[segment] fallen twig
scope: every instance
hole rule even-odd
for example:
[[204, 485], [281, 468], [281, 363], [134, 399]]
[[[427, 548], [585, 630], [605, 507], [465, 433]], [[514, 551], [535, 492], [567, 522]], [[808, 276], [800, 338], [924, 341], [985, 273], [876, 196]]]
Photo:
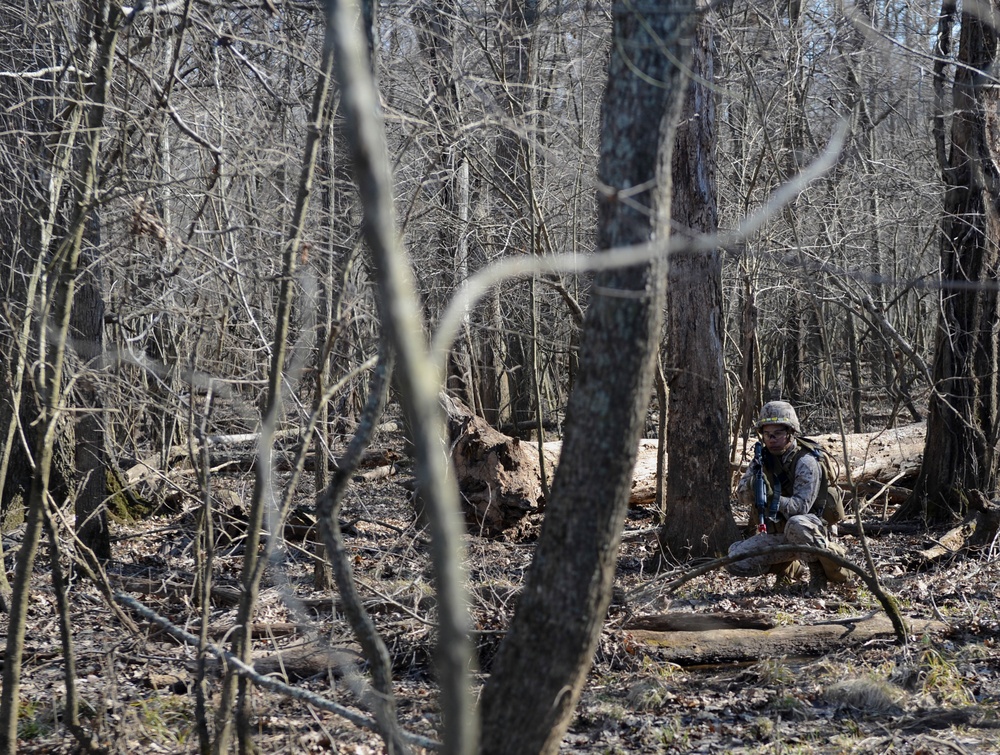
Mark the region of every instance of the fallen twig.
[[[285, 684], [272, 677], [262, 675], [256, 672], [253, 667], [244, 663], [231, 653], [217, 647], [213, 644], [208, 644], [205, 649], [218, 659], [232, 667], [238, 675], [245, 678], [258, 686], [338, 715], [358, 726], [376, 732], [381, 732], [378, 724], [372, 719], [357, 713], [348, 708], [301, 688]], [[115, 601], [137, 613], [143, 618], [159, 627], [172, 637], [192, 647], [198, 647], [199, 643], [198, 637], [180, 628], [130, 596], [120, 593], [114, 593]], [[442, 746], [438, 741], [401, 730], [402, 737], [408, 742], [416, 746], [436, 750]]]

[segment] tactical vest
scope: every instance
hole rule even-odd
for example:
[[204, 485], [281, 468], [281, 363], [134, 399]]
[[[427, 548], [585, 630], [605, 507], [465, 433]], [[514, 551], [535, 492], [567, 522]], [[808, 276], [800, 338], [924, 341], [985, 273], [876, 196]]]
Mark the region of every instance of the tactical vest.
[[776, 481], [780, 485], [781, 496], [789, 497], [793, 494], [795, 468], [801, 458], [808, 454], [816, 458], [821, 470], [821, 480], [816, 500], [809, 513], [816, 515], [830, 524], [835, 524], [844, 518], [843, 491], [835, 484], [838, 475], [834, 466], [835, 462], [833, 458], [818, 441], [804, 436], [796, 437], [798, 445], [797, 451], [786, 462], [768, 453], [764, 454], [764, 471], [772, 490]]

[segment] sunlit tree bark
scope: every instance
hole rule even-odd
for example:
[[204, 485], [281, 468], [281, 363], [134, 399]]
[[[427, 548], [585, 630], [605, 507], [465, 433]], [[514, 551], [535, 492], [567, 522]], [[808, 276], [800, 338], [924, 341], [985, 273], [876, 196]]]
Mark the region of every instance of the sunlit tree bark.
[[[897, 517], [919, 515], [934, 520], [963, 514], [968, 504], [968, 492], [979, 489], [991, 497], [996, 488], [1000, 466], [1000, 298], [996, 289], [1000, 278], [1000, 109], [1000, 90], [994, 80], [998, 52], [1000, 9], [995, 1], [962, 5], [958, 56], [953, 85], [953, 113], [946, 159], [942, 119], [938, 121], [939, 154], [944, 158], [942, 169], [946, 187], [941, 242], [941, 268], [942, 288], [935, 361], [933, 368], [934, 391], [931, 398], [924, 461], [911, 504], [902, 508]], [[938, 52], [946, 54], [957, 10], [952, 0], [946, 0], [942, 12]]]
[[[667, 490], [663, 525], [658, 536], [663, 551], [676, 559], [724, 553], [738, 534], [729, 505], [731, 478], [728, 450], [727, 387], [724, 372], [722, 293], [722, 257], [720, 251], [672, 253], [668, 264], [666, 374], [669, 389]], [[700, 23], [692, 59], [692, 75], [678, 129], [673, 156], [673, 199], [671, 207], [673, 235], [688, 238], [717, 232], [715, 153], [715, 95], [710, 86], [714, 76], [713, 32], [709, 22]]]
[[[584, 321], [579, 372], [571, 399], [562, 453], [535, 558], [511, 625], [482, 694], [483, 754], [556, 752], [580, 694], [606, 612], [637, 447], [652, 383], [653, 354], [661, 320], [663, 276], [659, 265], [640, 265], [598, 275]], [[598, 245], [603, 250], [667, 238], [669, 217], [670, 161], [673, 133], [683, 93], [694, 11], [691, 3], [616, 4], [614, 12], [612, 51], [602, 119]]]

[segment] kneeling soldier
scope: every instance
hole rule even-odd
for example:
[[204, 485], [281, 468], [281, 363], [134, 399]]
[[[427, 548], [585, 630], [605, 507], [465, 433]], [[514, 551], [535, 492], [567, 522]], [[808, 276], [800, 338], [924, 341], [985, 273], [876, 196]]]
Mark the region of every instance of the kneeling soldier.
[[[826, 480], [819, 459], [795, 440], [801, 429], [794, 407], [783, 401], [772, 401], [763, 406], [756, 426], [765, 446], [737, 484], [737, 497], [754, 511], [759, 509], [760, 528], [758, 534], [729, 546], [729, 556], [786, 544], [802, 544], [826, 549], [839, 556], [845, 556], [845, 551], [828, 537], [826, 525], [816, 507], [822, 484], [834, 484]], [[777, 574], [779, 582], [788, 583], [797, 579], [804, 571], [799, 561], [805, 562], [810, 570], [810, 590], [824, 590], [829, 580], [842, 583], [848, 579], [848, 573], [828, 559], [805, 553], [763, 553], [728, 565], [727, 570], [734, 575], [748, 577], [772, 573]]]

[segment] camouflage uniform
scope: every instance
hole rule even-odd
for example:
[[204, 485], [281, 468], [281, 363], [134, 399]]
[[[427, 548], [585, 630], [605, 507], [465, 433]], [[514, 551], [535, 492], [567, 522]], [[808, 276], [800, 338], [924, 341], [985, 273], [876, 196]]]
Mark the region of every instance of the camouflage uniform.
[[[759, 533], [749, 538], [732, 544], [729, 549], [729, 556], [786, 544], [803, 544], [827, 549], [841, 556], [845, 555], [844, 550], [829, 539], [824, 521], [810, 512], [820, 491], [822, 470], [816, 458], [809, 453], [801, 456], [795, 466], [790, 496], [780, 496], [778, 507], [779, 520], [773, 532]], [[727, 565], [727, 570], [735, 576], [750, 577], [774, 573], [792, 580], [802, 571], [797, 561], [810, 562], [819, 560], [828, 579], [837, 582], [846, 581], [848, 574], [829, 560], [820, 558], [813, 554], [764, 553]], [[755, 471], [751, 466], [738, 483], [736, 492], [738, 499], [749, 506], [752, 512], [757, 512], [753, 486]], [[782, 462], [789, 464], [799, 448], [794, 437], [782, 456]]]

